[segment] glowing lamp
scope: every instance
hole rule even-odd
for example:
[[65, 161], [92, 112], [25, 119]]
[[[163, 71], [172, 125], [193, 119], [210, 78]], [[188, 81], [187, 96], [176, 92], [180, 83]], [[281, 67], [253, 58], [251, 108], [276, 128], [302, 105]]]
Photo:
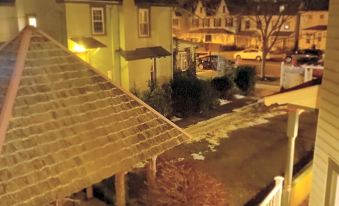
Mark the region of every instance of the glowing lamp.
[[72, 49], [75, 53], [76, 52], [81, 53], [86, 51], [86, 48], [83, 46], [75, 43]]
[[37, 27], [37, 18], [34, 16], [28, 16], [28, 25], [35, 27]]

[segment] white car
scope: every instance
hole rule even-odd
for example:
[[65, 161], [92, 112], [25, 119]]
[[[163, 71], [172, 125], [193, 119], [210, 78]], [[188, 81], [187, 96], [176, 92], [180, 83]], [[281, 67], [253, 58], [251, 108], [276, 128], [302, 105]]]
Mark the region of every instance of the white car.
[[[262, 51], [261, 51], [257, 49], [245, 49], [245, 50], [237, 52], [234, 54], [234, 58], [238, 60], [243, 59], [251, 59], [259, 61], [263, 60], [262, 59], [262, 55], [263, 57]], [[268, 54], [266, 58], [266, 59], [270, 59], [270, 55]]]

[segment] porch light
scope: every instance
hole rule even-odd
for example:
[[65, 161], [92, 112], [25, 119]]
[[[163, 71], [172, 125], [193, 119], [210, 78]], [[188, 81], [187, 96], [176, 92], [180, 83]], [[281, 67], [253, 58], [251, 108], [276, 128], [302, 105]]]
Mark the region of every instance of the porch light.
[[81, 53], [82, 53], [86, 51], [86, 48], [82, 45], [75, 43], [74, 44], [72, 49], [74, 52]]

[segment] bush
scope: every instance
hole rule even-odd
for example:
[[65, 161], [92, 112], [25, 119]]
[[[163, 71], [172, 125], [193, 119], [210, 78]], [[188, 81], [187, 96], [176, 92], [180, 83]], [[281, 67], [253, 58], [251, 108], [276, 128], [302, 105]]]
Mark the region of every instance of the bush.
[[172, 114], [171, 95], [171, 90], [170, 85], [166, 84], [161, 87], [155, 85], [153, 90], [151, 87], [143, 93], [142, 100], [145, 102], [157, 111], [167, 117], [171, 115]]
[[210, 108], [216, 104], [217, 98], [217, 93], [213, 89], [208, 81], [200, 80], [194, 77], [183, 75], [176, 75], [174, 79], [173, 79], [171, 83], [173, 107], [174, 112], [183, 114], [184, 116], [189, 115], [195, 112], [204, 111]]
[[223, 98], [227, 98], [228, 95], [230, 90], [233, 88], [233, 81], [227, 76], [221, 76], [223, 77], [218, 77], [214, 78], [211, 82], [212, 87], [217, 91], [218, 91], [220, 97]]
[[205, 205], [222, 206], [227, 206], [225, 187], [214, 178], [202, 172], [183, 162], [177, 162], [161, 161], [158, 166], [158, 173], [156, 181], [156, 186], [149, 189], [143, 199], [144, 199], [145, 205], [160, 206], [201, 206]]
[[256, 79], [256, 72], [255, 67], [249, 66], [239, 66], [236, 71], [235, 77], [234, 81], [238, 88], [247, 95], [248, 95], [254, 92]]

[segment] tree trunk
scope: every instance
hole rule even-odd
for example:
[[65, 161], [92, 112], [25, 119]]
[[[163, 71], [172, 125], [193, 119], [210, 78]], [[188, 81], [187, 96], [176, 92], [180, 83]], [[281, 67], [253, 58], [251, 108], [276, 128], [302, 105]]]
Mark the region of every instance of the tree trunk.
[[267, 41], [265, 40], [263, 40], [262, 57], [261, 72], [261, 79], [264, 80], [265, 80], [266, 76], [266, 71], [265, 73], [266, 66], [267, 50]]

